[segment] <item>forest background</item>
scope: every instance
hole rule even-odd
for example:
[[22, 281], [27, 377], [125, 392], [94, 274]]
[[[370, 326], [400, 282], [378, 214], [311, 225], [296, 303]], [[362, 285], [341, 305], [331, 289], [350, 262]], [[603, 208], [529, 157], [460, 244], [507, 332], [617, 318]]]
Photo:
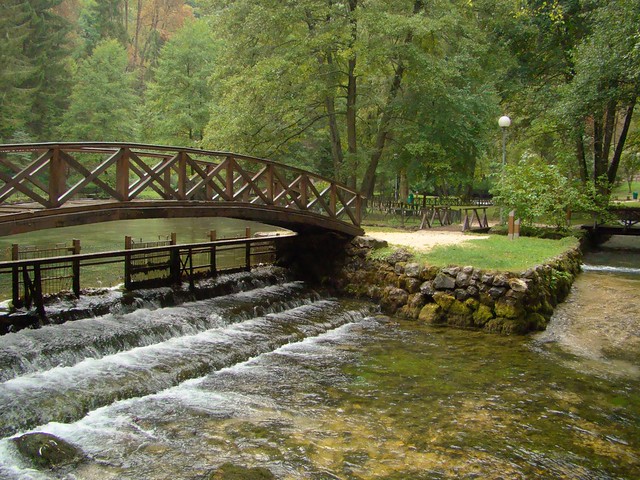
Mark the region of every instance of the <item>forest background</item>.
[[[590, 209], [608, 195], [617, 179], [632, 178], [640, 171], [639, 130], [633, 114], [640, 87], [640, 1], [634, 0], [123, 0], [2, 0], [0, 7], [0, 142], [91, 141], [145, 142], [228, 151], [269, 158], [337, 178], [369, 195], [398, 193], [404, 199], [410, 191], [465, 196], [491, 188], [498, 202], [541, 202], [561, 217], [567, 209]], [[508, 161], [505, 169], [501, 164], [502, 134], [496, 120], [504, 113], [514, 120], [508, 131]]]

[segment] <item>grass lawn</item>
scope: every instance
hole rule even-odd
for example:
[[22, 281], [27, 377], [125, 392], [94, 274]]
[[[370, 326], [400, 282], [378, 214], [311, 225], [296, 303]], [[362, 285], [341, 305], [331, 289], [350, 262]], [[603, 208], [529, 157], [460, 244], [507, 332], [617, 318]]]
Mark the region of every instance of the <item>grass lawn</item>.
[[[409, 249], [415, 254], [414, 261], [440, 267], [453, 266], [465, 266], [470, 265], [483, 270], [521, 272], [563, 253], [578, 244], [577, 238], [569, 237], [559, 240], [552, 240], [529, 237], [521, 237], [515, 240], [510, 240], [505, 236], [491, 235], [487, 240], [475, 240], [455, 245], [445, 245], [437, 246], [427, 253]], [[375, 258], [384, 258], [394, 251], [393, 246], [372, 252]]]
[[626, 181], [618, 186], [613, 188], [611, 196], [611, 201], [626, 201], [628, 196], [632, 200], [632, 193], [637, 191], [640, 195], [640, 181], [632, 182], [631, 189], [631, 193], [629, 193], [628, 183]]

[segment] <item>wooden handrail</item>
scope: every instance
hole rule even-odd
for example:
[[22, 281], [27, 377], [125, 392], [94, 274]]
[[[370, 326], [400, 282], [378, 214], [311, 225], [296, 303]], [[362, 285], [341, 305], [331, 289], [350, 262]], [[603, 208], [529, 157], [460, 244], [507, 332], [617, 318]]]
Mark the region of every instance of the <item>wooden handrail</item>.
[[[342, 183], [301, 169], [258, 157], [186, 147], [113, 142], [48, 142], [40, 143], [0, 145], [0, 207], [31, 202], [48, 209], [61, 207], [74, 198], [80, 198], [89, 185], [105, 198], [127, 203], [137, 198], [145, 191], [153, 191], [165, 200], [191, 201], [198, 200], [240, 203], [257, 206], [262, 205], [311, 213], [360, 228], [362, 213], [363, 197], [355, 190]], [[12, 154], [37, 153], [37, 158], [26, 165], [11, 159]], [[82, 154], [92, 154], [90, 165], [82, 158]], [[107, 177], [110, 172], [114, 185]]]

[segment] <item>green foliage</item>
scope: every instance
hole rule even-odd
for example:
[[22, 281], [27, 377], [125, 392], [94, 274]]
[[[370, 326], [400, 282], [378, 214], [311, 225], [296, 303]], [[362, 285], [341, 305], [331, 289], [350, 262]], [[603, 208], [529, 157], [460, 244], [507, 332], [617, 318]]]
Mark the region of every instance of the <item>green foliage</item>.
[[566, 216], [568, 211], [575, 210], [592, 210], [593, 206], [586, 196], [561, 172], [557, 166], [547, 164], [537, 157], [533, 156], [525, 156], [517, 163], [506, 167], [505, 172], [500, 181], [493, 189], [494, 201], [497, 205], [516, 211], [516, 217], [521, 219], [523, 223], [530, 225], [537, 222], [558, 226], [566, 225]]
[[64, 116], [62, 128], [62, 137], [69, 140], [102, 141], [131, 141], [137, 138], [136, 126], [137, 98], [131, 85], [131, 75], [126, 72], [127, 58], [125, 49], [115, 40], [106, 40], [96, 46], [93, 54], [86, 60], [81, 62], [74, 77], [74, 85], [70, 100], [70, 105]]
[[155, 80], [147, 86], [145, 109], [146, 117], [146, 137], [153, 141], [167, 144], [197, 146], [202, 139], [204, 129], [209, 120], [212, 96], [209, 80], [216, 65], [216, 46], [207, 22], [203, 20], [197, 20], [186, 24], [162, 49], [158, 66], [155, 70]]

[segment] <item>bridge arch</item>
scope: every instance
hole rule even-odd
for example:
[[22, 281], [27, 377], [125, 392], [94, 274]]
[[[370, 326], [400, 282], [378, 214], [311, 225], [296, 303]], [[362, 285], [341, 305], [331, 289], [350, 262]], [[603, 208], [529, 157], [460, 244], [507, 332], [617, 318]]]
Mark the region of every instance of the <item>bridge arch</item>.
[[11, 235], [40, 229], [126, 219], [177, 217], [208, 217], [217, 216], [253, 220], [280, 226], [300, 232], [313, 231], [332, 231], [352, 236], [363, 234], [360, 226], [363, 198], [357, 191], [335, 181], [304, 170], [264, 159], [242, 155], [189, 148], [110, 142], [0, 144], [0, 235]]

